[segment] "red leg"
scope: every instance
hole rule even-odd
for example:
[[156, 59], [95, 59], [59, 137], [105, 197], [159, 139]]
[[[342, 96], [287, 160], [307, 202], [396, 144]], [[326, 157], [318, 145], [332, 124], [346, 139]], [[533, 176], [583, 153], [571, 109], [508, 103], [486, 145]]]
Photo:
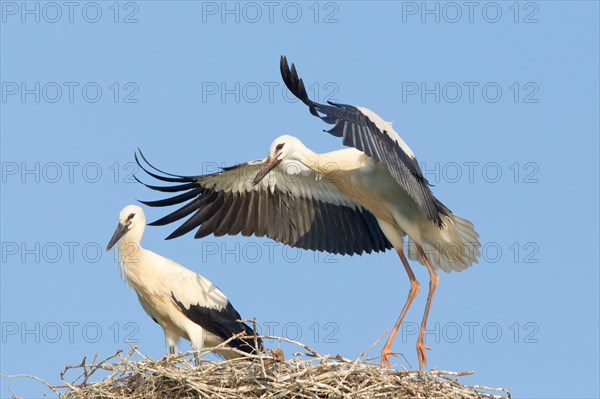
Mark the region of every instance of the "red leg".
[[389, 356], [397, 356], [397, 354], [393, 353], [391, 349], [391, 346], [394, 340], [396, 334], [406, 314], [406, 313], [420, 289], [420, 285], [415, 276], [407, 260], [401, 247], [396, 249], [409, 278], [411, 284], [407, 299], [398, 319], [393, 328], [388, 339], [385, 344], [381, 354], [381, 365], [384, 367], [391, 367]]
[[417, 342], [417, 352], [419, 363], [419, 369], [422, 370], [424, 364], [427, 365], [426, 349], [430, 350], [431, 349], [424, 344], [424, 336], [431, 303], [435, 293], [439, 281], [439, 277], [437, 273], [430, 263], [425, 253], [421, 247], [417, 244], [417, 249], [424, 263], [428, 270], [430, 277], [428, 295], [419, 335]]

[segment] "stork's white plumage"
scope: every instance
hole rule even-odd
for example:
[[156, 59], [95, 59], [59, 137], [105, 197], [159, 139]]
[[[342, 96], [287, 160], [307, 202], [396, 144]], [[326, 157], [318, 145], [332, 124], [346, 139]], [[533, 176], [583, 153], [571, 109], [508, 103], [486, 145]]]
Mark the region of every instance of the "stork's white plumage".
[[[247, 353], [255, 353], [254, 331], [247, 325], [239, 321], [241, 318], [222, 291], [207, 279], [176, 263], [151, 251], [142, 248], [140, 244], [145, 226], [145, 216], [143, 210], [137, 205], [128, 205], [120, 213], [118, 226], [107, 247], [107, 252], [118, 242], [119, 259], [123, 278], [134, 289], [143, 308], [149, 316], [163, 328], [169, 352], [174, 354], [180, 337], [189, 340], [194, 350], [217, 346], [234, 335], [244, 332], [249, 338], [237, 338], [229, 342], [229, 346]], [[216, 350], [217, 354], [229, 359], [239, 357], [237, 352], [229, 350]], [[262, 350], [261, 340], [257, 339], [259, 350]]]
[[369, 109], [340, 104], [319, 104], [310, 100], [294, 66], [289, 69], [286, 58], [281, 58], [281, 73], [287, 88], [308, 106], [311, 113], [334, 126], [328, 133], [343, 138], [344, 144], [353, 148], [322, 154], [315, 153], [293, 136], [285, 135], [274, 140], [265, 159], [228, 168], [218, 173], [200, 176], [182, 176], [165, 173], [154, 167], [141, 155], [146, 167], [136, 155], [136, 162], [150, 175], [160, 180], [179, 184], [165, 187], [146, 185], [152, 189], [165, 192], [185, 192], [172, 198], [144, 203], [150, 206], [166, 206], [191, 202], [151, 224], [164, 225], [192, 215], [167, 238], [175, 238], [197, 228], [196, 236], [234, 234], [265, 236], [295, 247], [349, 255], [395, 248], [411, 282], [408, 298], [381, 353], [382, 365], [390, 365], [391, 345], [405, 315], [420, 287], [404, 253], [403, 244], [404, 236], [408, 236], [408, 255], [425, 265], [430, 275], [429, 291], [417, 345], [420, 369], [426, 361], [424, 335], [430, 306], [439, 278], [435, 269], [462, 271], [478, 261], [480, 244], [472, 223], [454, 214], [433, 195], [412, 151], [387, 122]]

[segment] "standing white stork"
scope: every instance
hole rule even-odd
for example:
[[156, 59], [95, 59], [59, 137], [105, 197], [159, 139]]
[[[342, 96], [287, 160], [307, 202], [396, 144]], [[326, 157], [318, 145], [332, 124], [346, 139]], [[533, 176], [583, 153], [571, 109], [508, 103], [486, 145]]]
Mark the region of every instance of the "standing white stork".
[[412, 151], [387, 122], [366, 108], [331, 103], [327, 106], [310, 100], [293, 64], [291, 70], [283, 56], [280, 65], [283, 79], [290, 91], [307, 105], [311, 113], [335, 127], [327, 132], [343, 139], [343, 143], [354, 148], [319, 154], [309, 149], [296, 137], [285, 135], [273, 140], [266, 159], [238, 165], [210, 175], [184, 176], [170, 174], [153, 167], [140, 152], [145, 167], [136, 154], [136, 161], [145, 172], [162, 181], [179, 184], [171, 186], [145, 185], [153, 190], [184, 193], [163, 200], [142, 202], [150, 206], [168, 206], [192, 201], [150, 225], [165, 225], [192, 215], [167, 238], [176, 238], [198, 227], [195, 238], [200, 238], [212, 233], [217, 236], [238, 234], [264, 236], [294, 247], [348, 255], [384, 251], [393, 247], [397, 252], [410, 280], [408, 297], [381, 353], [381, 364], [390, 367], [391, 345], [405, 315], [420, 287], [404, 253], [403, 238], [408, 235], [408, 256], [425, 264], [430, 276], [429, 291], [417, 344], [417, 352], [420, 369], [426, 364], [424, 337], [430, 307], [439, 279], [436, 269], [461, 271], [477, 262], [480, 244], [472, 223], [454, 214], [433, 195]]
[[[207, 279], [172, 261], [140, 246], [141, 239], [145, 228], [145, 216], [142, 209], [135, 205], [128, 205], [120, 213], [118, 226], [107, 247], [107, 252], [118, 242], [119, 257], [122, 274], [126, 282], [134, 289], [143, 308], [150, 317], [163, 328], [170, 354], [175, 353], [179, 337], [189, 340], [194, 350], [200, 350], [205, 347], [214, 347], [242, 332], [249, 337], [232, 339], [227, 345], [249, 354], [255, 353], [254, 330], [240, 321], [241, 317], [221, 291]], [[236, 351], [216, 350], [217, 353], [227, 359], [241, 357]], [[262, 350], [262, 341], [257, 338], [259, 350]]]

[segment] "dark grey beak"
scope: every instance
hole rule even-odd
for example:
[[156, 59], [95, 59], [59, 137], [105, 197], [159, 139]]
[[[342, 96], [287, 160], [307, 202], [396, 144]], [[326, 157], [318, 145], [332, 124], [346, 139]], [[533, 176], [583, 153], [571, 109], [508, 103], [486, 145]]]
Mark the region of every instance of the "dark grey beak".
[[269, 156], [265, 160], [263, 164], [259, 170], [252, 183], [254, 186], [256, 185], [266, 177], [268, 173], [278, 165], [282, 162], [278, 159], [277, 158], [273, 159]]
[[125, 234], [129, 230], [127, 225], [125, 225], [121, 223], [119, 223], [112, 237], [107, 246], [106, 251], [109, 251]]

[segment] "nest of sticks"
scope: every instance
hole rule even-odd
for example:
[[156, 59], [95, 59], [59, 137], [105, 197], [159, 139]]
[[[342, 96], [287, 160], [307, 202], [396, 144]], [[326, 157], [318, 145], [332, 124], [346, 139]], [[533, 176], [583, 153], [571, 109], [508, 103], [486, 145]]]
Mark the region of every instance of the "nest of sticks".
[[[223, 399], [254, 398], [436, 398], [452, 399], [511, 398], [510, 392], [503, 388], [491, 388], [483, 386], [467, 386], [457, 382], [457, 377], [474, 374], [471, 372], [456, 372], [433, 370], [426, 372], [388, 369], [364, 359], [367, 350], [356, 359], [348, 359], [341, 356], [321, 355], [306, 345], [286, 338], [266, 336], [262, 339], [295, 345], [300, 351], [293, 353], [293, 358], [286, 360], [281, 349], [277, 348], [264, 354], [224, 361], [215, 361], [205, 358], [211, 350], [170, 355], [154, 360], [142, 355], [134, 346], [127, 353], [120, 351], [102, 361], [95, 357], [89, 363], [86, 358], [79, 364], [66, 367], [60, 375], [64, 385], [52, 385], [36, 377], [28, 376], [42, 382], [61, 399], [134, 398], [219, 398]], [[223, 343], [218, 349], [227, 348]]]

